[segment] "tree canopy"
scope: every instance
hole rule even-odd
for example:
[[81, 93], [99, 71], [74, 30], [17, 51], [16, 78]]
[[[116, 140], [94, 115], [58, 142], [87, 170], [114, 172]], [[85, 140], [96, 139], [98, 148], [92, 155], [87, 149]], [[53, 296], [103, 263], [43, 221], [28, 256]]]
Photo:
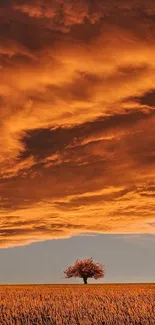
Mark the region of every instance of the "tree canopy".
[[77, 277], [82, 278], [85, 284], [87, 284], [87, 279], [90, 278], [98, 279], [104, 277], [104, 269], [103, 265], [99, 263], [95, 263], [92, 258], [87, 259], [77, 260], [76, 260], [75, 264], [71, 266], [68, 267], [64, 272], [66, 278]]

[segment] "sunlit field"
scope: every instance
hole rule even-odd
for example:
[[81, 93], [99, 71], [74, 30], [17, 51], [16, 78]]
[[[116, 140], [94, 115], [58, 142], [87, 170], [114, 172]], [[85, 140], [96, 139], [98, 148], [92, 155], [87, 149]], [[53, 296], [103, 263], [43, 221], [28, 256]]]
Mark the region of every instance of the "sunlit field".
[[98, 284], [96, 285], [49, 285], [27, 286], [0, 286], [0, 324], [9, 325], [14, 324], [18, 325], [33, 324], [53, 324], [63, 325], [68, 324], [73, 325], [78, 324], [89, 325], [112, 324], [116, 325], [125, 324], [125, 325], [134, 324], [138, 325], [143, 324], [147, 325], [150, 324], [155, 325], [155, 284], [140, 284], [118, 285], [108, 284], [102, 285]]

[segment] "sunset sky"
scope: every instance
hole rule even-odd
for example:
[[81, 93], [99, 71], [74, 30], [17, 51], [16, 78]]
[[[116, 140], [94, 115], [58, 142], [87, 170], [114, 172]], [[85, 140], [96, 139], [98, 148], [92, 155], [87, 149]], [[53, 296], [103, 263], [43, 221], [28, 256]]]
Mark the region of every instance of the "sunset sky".
[[[12, 260], [17, 261], [22, 257], [23, 261], [40, 255], [41, 266], [51, 250], [54, 265], [59, 254], [69, 263], [77, 257], [84, 257], [91, 254], [102, 262], [107, 259], [107, 263], [114, 260], [114, 256], [123, 249], [123, 256], [128, 256], [133, 268], [132, 251], [136, 262], [143, 250], [148, 261], [142, 259], [138, 267], [139, 272], [148, 265], [141, 276], [149, 281], [154, 274], [149, 273], [155, 239], [155, 63], [155, 0], [64, 0], [0, 0], [0, 219], [0, 260], [4, 269], [0, 278], [0, 282], [10, 281], [20, 282], [35, 281], [35, 274], [30, 281], [26, 272], [17, 279], [12, 278], [18, 272], [10, 269]], [[117, 268], [122, 262], [122, 255], [118, 253], [118, 258], [109, 281], [117, 279]], [[57, 264], [55, 274], [64, 266], [63, 262]], [[138, 271], [132, 270], [133, 274], [138, 278]], [[114, 247], [112, 255], [105, 255]], [[38, 268], [32, 265], [34, 275]], [[44, 269], [45, 281], [49, 280]], [[155, 270], [155, 264], [151, 264], [151, 270]], [[132, 280], [132, 274], [124, 274]], [[59, 283], [61, 278], [52, 278]], [[44, 281], [41, 276], [38, 281]]]

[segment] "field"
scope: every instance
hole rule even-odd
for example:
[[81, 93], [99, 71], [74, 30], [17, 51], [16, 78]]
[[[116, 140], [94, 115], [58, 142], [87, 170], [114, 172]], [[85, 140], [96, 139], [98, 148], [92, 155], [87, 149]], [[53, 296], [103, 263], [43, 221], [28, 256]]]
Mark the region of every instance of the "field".
[[49, 324], [56, 325], [81, 325], [99, 325], [103, 324], [108, 325], [130, 325], [128, 324], [142, 325], [155, 324], [155, 284], [130, 284], [120, 285], [107, 284], [103, 285], [51, 285], [17, 286], [0, 286], [0, 324], [3, 325], [39, 325]]

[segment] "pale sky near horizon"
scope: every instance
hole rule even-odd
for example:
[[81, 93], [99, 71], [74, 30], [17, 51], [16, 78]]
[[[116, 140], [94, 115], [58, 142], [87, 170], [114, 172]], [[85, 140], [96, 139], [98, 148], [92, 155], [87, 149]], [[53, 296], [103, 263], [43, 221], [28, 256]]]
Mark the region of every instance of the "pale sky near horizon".
[[40, 243], [36, 243], [26, 246], [0, 250], [0, 284], [18, 284], [51, 283], [63, 283], [67, 284], [74, 283], [82, 283], [82, 279], [64, 279], [63, 270], [69, 265], [74, 263], [77, 258], [84, 258], [93, 257], [94, 261], [103, 263], [105, 267], [105, 277], [100, 280], [89, 280], [90, 283], [99, 283], [142, 282], [155, 282], [155, 261], [154, 254], [155, 240], [154, 236], [146, 235], [131, 236], [109, 235], [99, 235], [95, 236], [79, 236], [68, 239], [56, 240], [48, 241]]

